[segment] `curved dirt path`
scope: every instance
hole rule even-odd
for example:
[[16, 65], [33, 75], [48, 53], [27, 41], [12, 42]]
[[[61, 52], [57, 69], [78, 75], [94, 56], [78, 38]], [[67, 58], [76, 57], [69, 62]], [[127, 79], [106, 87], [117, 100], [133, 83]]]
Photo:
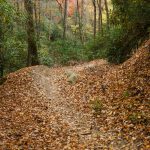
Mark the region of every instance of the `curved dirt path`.
[[[109, 142], [109, 138], [111, 141], [112, 135], [111, 131], [109, 133], [102, 131], [104, 130], [100, 131], [100, 128], [102, 128], [106, 125], [103, 122], [103, 126], [99, 126], [97, 122], [97, 119], [93, 116], [93, 112], [90, 108], [89, 105], [89, 101], [85, 101], [84, 98], [77, 101], [77, 100], [73, 99], [73, 97], [69, 96], [65, 93], [62, 93], [63, 91], [62, 87], [66, 85], [61, 85], [62, 80], [66, 79], [67, 73], [72, 74], [72, 73], [78, 76], [80, 76], [80, 72], [84, 71], [82, 70], [93, 68], [101, 64], [102, 65], [106, 65], [108, 64], [104, 61], [96, 63], [88, 63], [86, 64], [73, 67], [55, 68], [51, 69], [47, 67], [43, 66], [40, 66], [34, 67], [33, 72], [34, 81], [38, 88], [38, 91], [45, 95], [46, 97], [49, 101], [49, 106], [48, 110], [50, 114], [53, 114], [58, 115], [62, 122], [68, 124], [69, 128], [67, 129], [71, 130], [69, 137], [73, 134], [76, 136], [76, 141], [78, 145], [83, 145], [84, 148], [80, 148], [83, 149], [87, 149], [91, 150], [98, 149], [104, 149], [110, 147]], [[117, 148], [115, 144], [115, 149], [119, 149]], [[114, 148], [114, 143], [113, 146]]]
[[[92, 140], [93, 133], [92, 132], [92, 126], [94, 125], [92, 112], [90, 111], [89, 111], [86, 113], [76, 109], [76, 103], [70, 100], [72, 99], [62, 97], [60, 90], [61, 90], [60, 87], [59, 82], [63, 77], [64, 76], [66, 71], [72, 71], [71, 69], [65, 68], [60, 70], [58, 69], [50, 69], [46, 67], [40, 66], [42, 67], [35, 67], [35, 69], [33, 71], [34, 76], [36, 84], [39, 89], [39, 93], [40, 92], [46, 96], [49, 101], [49, 112], [50, 114], [53, 113], [57, 114], [62, 120], [64, 122], [68, 124], [70, 129], [74, 132], [75, 132], [78, 137], [78, 142], [83, 144], [84, 143], [87, 147], [91, 148], [88, 145], [92, 143], [92, 141], [94, 145], [95, 142], [90, 140]], [[81, 70], [84, 68], [78, 67], [76, 71]], [[82, 103], [80, 104], [77, 105], [82, 105]]]

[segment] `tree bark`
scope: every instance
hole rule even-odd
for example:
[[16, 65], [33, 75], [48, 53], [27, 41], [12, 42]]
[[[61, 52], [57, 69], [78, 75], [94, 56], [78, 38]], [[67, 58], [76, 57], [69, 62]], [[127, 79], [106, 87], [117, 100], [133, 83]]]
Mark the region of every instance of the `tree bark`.
[[100, 35], [100, 32], [103, 36], [103, 32], [102, 23], [103, 23], [102, 20], [102, 7], [101, 3], [102, 5], [102, 0], [97, 0], [98, 8], [99, 11], [98, 16], [98, 31]]
[[34, 0], [34, 13], [35, 25], [37, 31], [38, 21], [37, 8], [37, 0]]
[[3, 35], [2, 28], [3, 30], [2, 26], [2, 22], [0, 17], [0, 78], [4, 77], [3, 76], [4, 68], [4, 61], [3, 52], [2, 45], [3, 39]]
[[[79, 33], [81, 42], [83, 43], [82, 29], [82, 17], [81, 19], [82, 15], [81, 13], [80, 15], [79, 4], [79, 0], [77, 0], [77, 12], [78, 16], [77, 14], [78, 18], [79, 22], [78, 20], [79, 28]], [[81, 12], [82, 14], [82, 9]]]
[[110, 23], [109, 16], [108, 4], [107, 0], [104, 0], [105, 8], [106, 12], [107, 24], [107, 29], [109, 32], [110, 27]]
[[96, 17], [97, 13], [96, 8], [96, 0], [92, 0], [94, 9], [94, 29], [93, 27], [94, 33], [94, 40], [96, 37], [96, 31], [97, 27], [96, 24], [97, 22]]
[[33, 4], [31, 0], [24, 0], [25, 8], [27, 12], [27, 28], [28, 44], [28, 53], [27, 62], [27, 66], [38, 65], [39, 63], [38, 58], [37, 47], [35, 37], [35, 31], [33, 19]]
[[37, 0], [37, 10], [38, 8], [37, 15], [37, 35], [38, 43], [38, 47], [40, 47], [40, 39], [39, 41], [40, 37], [40, 31], [41, 27], [40, 29], [41, 25], [41, 5], [40, 0]]
[[36, 38], [39, 43], [39, 21], [38, 18], [39, 20], [38, 15], [38, 10], [37, 12], [38, 8], [37, 5], [38, 7], [38, 0], [34, 0], [34, 16], [35, 24]]
[[63, 35], [63, 39], [65, 40], [66, 39], [66, 35], [67, 23], [67, 10], [68, 4], [68, 0], [65, 0], [64, 7], [64, 14], [63, 27], [64, 28]]

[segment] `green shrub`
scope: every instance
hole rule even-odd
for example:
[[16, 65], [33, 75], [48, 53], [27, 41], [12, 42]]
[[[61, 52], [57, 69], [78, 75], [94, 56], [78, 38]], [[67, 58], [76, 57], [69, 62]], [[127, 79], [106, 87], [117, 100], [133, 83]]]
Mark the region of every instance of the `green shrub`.
[[26, 33], [26, 32], [23, 28], [19, 27], [15, 26], [17, 27], [12, 28], [14, 29], [6, 32], [8, 33], [5, 33], [4, 44], [3, 42], [4, 51], [4, 55], [6, 68], [10, 71], [14, 71], [21, 68], [26, 66], [27, 52]]
[[51, 42], [49, 46], [49, 50], [50, 56], [54, 59], [54, 63], [58, 64], [62, 64], [65, 65], [71, 60], [79, 61], [83, 61], [87, 59], [86, 54], [85, 56], [85, 51], [83, 46], [80, 42], [76, 42], [72, 40], [65, 40], [67, 41], [61, 40], [56, 40], [58, 41]]
[[108, 46], [107, 44], [109, 43], [105, 41], [107, 41], [107, 37], [105, 34], [104, 36], [100, 36], [95, 39], [96, 40], [91, 40], [87, 45], [86, 49], [87, 49], [86, 55], [87, 55], [89, 60], [91, 60], [99, 58], [104, 58], [106, 57], [106, 53]]
[[48, 66], [53, 66], [54, 65], [54, 61], [51, 57], [48, 51], [49, 50], [43, 49], [42, 48], [39, 52], [39, 54], [40, 64]]
[[132, 50], [137, 48], [141, 43], [144, 40], [149, 36], [148, 28], [150, 27], [150, 4], [148, 1], [138, 0], [133, 0], [135, 1], [130, 0], [122, 1], [114, 0], [112, 1], [114, 8], [114, 9], [111, 17], [112, 21], [115, 26], [119, 24], [121, 27], [123, 32], [120, 34], [119, 39], [114, 42], [114, 47], [111, 47], [109, 50], [107, 55], [110, 62], [121, 63], [130, 57], [130, 54]]
[[127, 57], [123, 55], [122, 54], [122, 50], [123, 52], [122, 45], [122, 37], [124, 33], [123, 32], [122, 28], [119, 26], [116, 27], [111, 29], [110, 32], [108, 39], [107, 37], [108, 41], [108, 44], [109, 42], [108, 47], [106, 53], [106, 58], [107, 58], [109, 62], [113, 63], [117, 63], [117, 64], [122, 62], [126, 59], [123, 57]]
[[94, 114], [98, 115], [99, 114], [100, 114], [103, 108], [103, 104], [102, 103], [99, 99], [95, 99], [94, 101], [91, 101], [91, 106], [94, 111]]
[[110, 29], [109, 33], [105, 32], [104, 33], [104, 34], [97, 37], [95, 41], [90, 42], [90, 45], [89, 43], [87, 49], [89, 52], [89, 59], [102, 58], [107, 58], [109, 62], [115, 63], [119, 63], [123, 61], [125, 56], [122, 55], [122, 45], [121, 40], [123, 35], [123, 31], [121, 27], [122, 26], [117, 26]]
[[55, 41], [62, 38], [62, 35], [63, 31], [62, 33], [63, 30], [61, 26], [60, 25], [52, 24], [51, 23], [50, 29], [50, 33], [49, 34], [51, 35], [49, 35], [52, 39], [52, 41]]

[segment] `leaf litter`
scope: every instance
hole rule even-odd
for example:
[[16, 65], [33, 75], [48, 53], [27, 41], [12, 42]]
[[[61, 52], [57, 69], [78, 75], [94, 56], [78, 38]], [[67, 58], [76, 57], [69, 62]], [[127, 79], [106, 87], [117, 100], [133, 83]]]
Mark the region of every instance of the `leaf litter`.
[[[0, 86], [0, 149], [5, 150], [29, 149], [66, 150], [118, 150], [134, 150], [138, 149], [142, 150], [146, 150], [150, 149], [150, 69], [150, 40], [144, 43], [131, 58], [121, 65], [112, 65], [103, 60], [97, 60], [79, 65], [74, 66], [49, 68], [45, 66], [37, 66], [25, 68], [13, 73], [9, 74], [4, 84]], [[95, 110], [100, 110], [96, 114]]]

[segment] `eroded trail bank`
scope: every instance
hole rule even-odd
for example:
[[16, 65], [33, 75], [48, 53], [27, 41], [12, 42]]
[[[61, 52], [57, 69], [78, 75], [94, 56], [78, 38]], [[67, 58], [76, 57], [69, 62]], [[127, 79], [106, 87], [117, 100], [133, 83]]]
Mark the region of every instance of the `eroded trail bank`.
[[149, 101], [150, 93], [149, 91], [150, 87], [149, 83], [150, 77], [150, 41], [147, 41], [137, 52], [133, 57], [120, 66], [113, 66], [102, 60], [97, 60], [77, 66], [58, 68], [50, 68], [43, 66], [38, 66], [22, 69], [12, 74], [8, 75], [6, 82], [0, 87], [0, 149], [26, 149], [69, 150], [83, 150], [87, 149], [91, 150], [112, 149], [116, 150], [123, 149], [149, 149], [150, 141], [150, 120], [150, 105]]

